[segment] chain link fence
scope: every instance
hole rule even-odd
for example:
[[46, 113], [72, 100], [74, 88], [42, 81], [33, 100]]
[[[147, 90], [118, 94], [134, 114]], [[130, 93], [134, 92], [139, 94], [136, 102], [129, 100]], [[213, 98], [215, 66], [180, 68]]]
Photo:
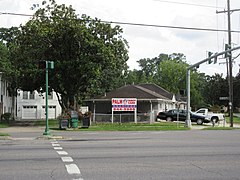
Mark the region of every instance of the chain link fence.
[[[134, 114], [116, 114], [114, 112], [113, 117], [113, 123], [134, 123]], [[103, 114], [97, 113], [96, 113], [94, 118], [93, 116], [93, 122], [100, 123], [111, 123], [112, 121], [112, 114]], [[151, 123], [155, 117], [150, 117], [153, 116], [153, 115], [145, 113], [138, 113], [137, 116], [137, 122], [142, 123]]]

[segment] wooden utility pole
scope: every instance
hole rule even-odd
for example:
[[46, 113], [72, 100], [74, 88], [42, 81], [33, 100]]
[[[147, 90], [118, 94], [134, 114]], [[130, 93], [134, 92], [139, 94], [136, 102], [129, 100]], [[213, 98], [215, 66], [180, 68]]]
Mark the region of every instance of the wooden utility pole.
[[[232, 69], [232, 54], [233, 53], [229, 52], [227, 57], [228, 59], [228, 74], [227, 74], [229, 85], [229, 111], [230, 123], [230, 127], [233, 127], [233, 86]], [[240, 9], [236, 9], [230, 10], [230, 0], [227, 0], [227, 10], [222, 11], [218, 11], [215, 13], [227, 13], [228, 19], [228, 49], [231, 49], [232, 40], [231, 39], [231, 13], [235, 11], [240, 11]]]

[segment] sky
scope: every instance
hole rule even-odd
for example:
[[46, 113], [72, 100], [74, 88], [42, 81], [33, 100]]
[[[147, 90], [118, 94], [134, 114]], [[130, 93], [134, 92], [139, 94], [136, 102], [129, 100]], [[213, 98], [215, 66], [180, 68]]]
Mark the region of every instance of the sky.
[[[227, 30], [227, 13], [216, 13], [216, 11], [222, 11], [227, 9], [227, 0], [137, 0], [55, 0], [59, 4], [72, 5], [79, 17], [83, 14], [106, 21], [130, 23], [154, 25], [167, 26], [189, 27], [222, 30]], [[228, 41], [228, 35], [226, 32], [198, 31], [155, 27], [127, 25], [120, 25], [123, 29], [123, 37], [129, 42], [129, 56], [128, 65], [130, 69], [139, 69], [137, 61], [144, 58], [153, 58], [162, 53], [168, 54], [177, 53], [183, 53], [186, 57], [186, 61], [192, 65], [207, 58], [207, 52], [210, 51], [215, 53], [224, 51], [224, 46]], [[37, 4], [41, 5], [42, 0], [0, 0], [0, 12], [22, 13], [27, 14], [33, 14], [36, 10], [32, 10], [33, 4]], [[216, 64], [203, 63], [197, 71], [210, 75], [217, 73], [222, 74], [225, 78], [227, 71], [225, 59], [219, 58]], [[18, 26], [27, 22], [29, 17], [14, 16], [0, 14], [0, 27], [5, 27]], [[240, 31], [240, 11], [236, 11], [231, 14], [231, 26], [232, 30]], [[233, 46], [240, 46], [240, 33], [231, 33]], [[233, 66], [233, 77], [239, 72], [240, 64], [240, 57], [235, 59]], [[231, 9], [240, 9], [240, 5], [239, 0], [230, 0]], [[233, 58], [240, 54], [240, 49], [233, 52]]]

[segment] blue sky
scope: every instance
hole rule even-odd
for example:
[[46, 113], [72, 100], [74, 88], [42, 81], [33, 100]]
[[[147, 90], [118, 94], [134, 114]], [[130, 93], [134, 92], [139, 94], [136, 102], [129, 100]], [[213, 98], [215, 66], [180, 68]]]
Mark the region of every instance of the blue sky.
[[[86, 14], [92, 17], [96, 17], [102, 20], [148, 24], [172, 26], [178, 26], [204, 28], [217, 29], [227, 29], [227, 14], [216, 14], [216, 10], [220, 11], [226, 9], [227, 0], [170, 0], [166, 1], [160, 0], [76, 0], [56, 0], [57, 3], [71, 4], [78, 14]], [[132, 26], [126, 25], [120, 25], [123, 29], [125, 38], [129, 43], [130, 48], [129, 53], [130, 58], [128, 62], [130, 69], [138, 69], [137, 61], [142, 58], [152, 58], [157, 56], [161, 53], [182, 53], [186, 55], [186, 59], [188, 63], [193, 64], [206, 58], [207, 51], [220, 52], [224, 50], [224, 43], [228, 43], [227, 33], [218, 32], [198, 31], [149, 27]], [[34, 12], [31, 8], [33, 4], [41, 4], [40, 0], [0, 0], [0, 12], [8, 12], [34, 14]], [[22, 22], [23, 24], [29, 19], [26, 17], [0, 15], [0, 23], [2, 27], [19, 26]], [[210, 65], [205, 64], [200, 66], [199, 71], [211, 75], [215, 73], [222, 73], [226, 76], [226, 65], [217, 63]], [[240, 30], [240, 11], [231, 13], [232, 30]], [[232, 41], [236, 47], [240, 45], [240, 33], [232, 33]], [[233, 76], [239, 71], [240, 58], [239, 57], [233, 65]], [[239, 0], [230, 0], [231, 4], [231, 9], [240, 9], [240, 5]], [[233, 53], [234, 57], [239, 54], [240, 50]], [[224, 59], [221, 59], [217, 62], [224, 62]]]

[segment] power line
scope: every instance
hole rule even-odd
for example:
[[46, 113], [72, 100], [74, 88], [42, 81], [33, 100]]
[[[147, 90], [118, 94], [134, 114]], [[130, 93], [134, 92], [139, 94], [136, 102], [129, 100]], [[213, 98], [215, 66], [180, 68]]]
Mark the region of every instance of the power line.
[[174, 1], [160, 0], [153, 0], [156, 1], [167, 3], [178, 4], [184, 5], [195, 6], [199, 7], [212, 8], [224, 8], [222, 7], [213, 6], [209, 5], [197, 4], [190, 3], [178, 2]]
[[[126, 25], [141, 26], [151, 27], [166, 28], [176, 29], [189, 30], [204, 31], [221, 32], [228, 32], [228, 30], [220, 29], [203, 28], [193, 27], [176, 26], [160, 25], [149, 24], [137, 23], [124, 22], [112, 21], [102, 21], [100, 22], [110, 23]], [[233, 30], [230, 32], [236, 33], [240, 33], [240, 30]]]
[[[112, 24], [128, 25], [135, 26], [151, 27], [162, 28], [177, 29], [186, 30], [203, 31], [220, 32], [228, 32], [228, 30], [222, 29], [203, 28], [195, 27], [189, 27], [179, 26], [161, 25], [152, 24], [138, 23], [126, 22], [114, 21], [110, 21], [100, 20], [100, 22]], [[21, 16], [32, 17], [35, 15], [24, 14], [20, 13], [2, 12], [0, 12], [0, 15], [6, 15]], [[232, 33], [240, 33], [240, 30], [231, 30]], [[76, 19], [79, 20], [83, 20], [81, 19]], [[45, 15], [44, 17], [46, 17]]]

